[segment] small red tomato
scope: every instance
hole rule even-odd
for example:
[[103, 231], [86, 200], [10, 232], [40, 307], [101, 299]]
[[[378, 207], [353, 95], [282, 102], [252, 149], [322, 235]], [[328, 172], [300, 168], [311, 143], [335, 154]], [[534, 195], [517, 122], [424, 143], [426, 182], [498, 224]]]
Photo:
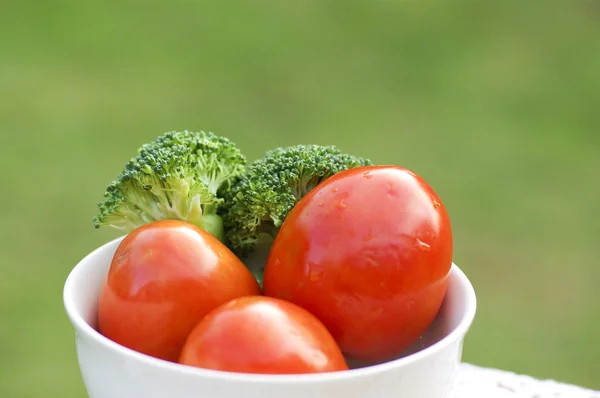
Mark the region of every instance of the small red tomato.
[[365, 361], [382, 361], [396, 357], [421, 337], [436, 316], [445, 295], [448, 275], [452, 264], [452, 236], [449, 217], [441, 200], [424, 180], [409, 170], [395, 166], [364, 166], [341, 172], [323, 182], [302, 198], [289, 214], [275, 238], [266, 263], [262, 294], [288, 300], [301, 306], [317, 316], [330, 331], [348, 358]]
[[142, 353], [158, 358], [175, 362], [188, 335], [200, 319], [215, 308], [235, 298], [260, 294], [260, 288], [255, 278], [239, 259], [224, 245], [207, 232], [194, 225], [182, 221], [164, 220], [143, 225], [126, 236], [115, 253], [99, 298], [98, 313], [98, 329], [101, 334], [122, 345]]
[[183, 348], [179, 363], [191, 366], [230, 372], [262, 374], [289, 374], [318, 373], [347, 370], [348, 367], [338, 345], [323, 324], [309, 312], [291, 303], [278, 299], [261, 296], [254, 296], [236, 299], [218, 308], [206, 316], [192, 331]]

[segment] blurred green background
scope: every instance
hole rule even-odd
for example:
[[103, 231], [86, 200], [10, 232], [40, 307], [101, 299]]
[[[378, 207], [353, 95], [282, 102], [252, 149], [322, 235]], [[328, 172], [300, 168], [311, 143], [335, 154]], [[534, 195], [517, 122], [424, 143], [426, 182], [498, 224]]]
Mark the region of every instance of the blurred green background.
[[0, 10], [0, 143], [1, 181], [0, 396], [8, 398], [86, 397], [77, 367], [73, 331], [62, 309], [62, 286], [69, 271], [88, 252], [119, 234], [110, 230], [94, 230], [91, 221], [104, 189], [141, 144], [173, 129], [209, 130], [232, 138], [252, 161], [271, 147], [300, 143], [335, 144], [345, 151], [380, 162], [407, 166], [423, 176], [446, 202], [454, 225], [455, 262], [467, 272], [478, 292], [479, 312], [465, 345], [464, 361], [600, 389], [600, 263], [596, 246], [600, 241], [600, 9], [599, 1], [316, 1], [110, 1], [98, 2], [45, 0], [1, 3]]

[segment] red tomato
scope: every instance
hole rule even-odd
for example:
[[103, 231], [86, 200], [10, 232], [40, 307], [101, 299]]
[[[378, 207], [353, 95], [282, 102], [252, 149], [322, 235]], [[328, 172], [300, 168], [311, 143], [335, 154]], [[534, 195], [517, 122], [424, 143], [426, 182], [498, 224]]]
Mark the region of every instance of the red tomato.
[[288, 300], [301, 306], [317, 316], [330, 331], [348, 358], [365, 361], [382, 361], [398, 356], [421, 336], [435, 318], [445, 295], [452, 258], [452, 236], [449, 218], [443, 203], [427, 183], [413, 172], [397, 166], [365, 166], [344, 171], [326, 180], [310, 192], [294, 207], [281, 227], [274, 241], [266, 263], [262, 294]]
[[98, 312], [98, 328], [100, 333], [121, 345], [151, 356], [175, 362], [189, 333], [202, 317], [215, 308], [235, 298], [260, 294], [260, 288], [255, 278], [239, 259], [225, 246], [209, 233], [191, 224], [182, 221], [164, 220], [143, 225], [126, 236], [119, 246], [114, 256], [99, 299]]
[[323, 324], [309, 312], [291, 303], [278, 299], [261, 296], [253, 296], [234, 300], [218, 308], [205, 317], [191, 333], [183, 349], [179, 362], [186, 365], [216, 370], [245, 373], [280, 374], [318, 373], [347, 370], [348, 368], [338, 345]]

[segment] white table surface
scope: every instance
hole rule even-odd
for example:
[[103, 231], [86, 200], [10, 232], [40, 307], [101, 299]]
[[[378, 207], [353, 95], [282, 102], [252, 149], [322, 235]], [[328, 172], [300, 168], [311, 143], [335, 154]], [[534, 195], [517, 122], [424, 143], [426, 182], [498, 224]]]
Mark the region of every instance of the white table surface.
[[538, 380], [525, 375], [520, 375], [510, 372], [479, 367], [462, 363], [461, 370], [452, 398], [600, 398], [600, 391], [594, 391], [571, 385], [561, 383], [551, 380]]

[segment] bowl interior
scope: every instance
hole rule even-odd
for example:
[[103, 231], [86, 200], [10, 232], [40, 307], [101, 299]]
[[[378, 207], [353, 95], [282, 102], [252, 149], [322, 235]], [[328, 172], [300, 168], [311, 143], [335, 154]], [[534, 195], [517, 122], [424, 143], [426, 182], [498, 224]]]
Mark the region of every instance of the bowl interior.
[[84, 326], [78, 323], [81, 321], [95, 329], [97, 325], [97, 307], [102, 286], [107, 274], [114, 254], [124, 236], [108, 243], [98, 248], [84, 258], [80, 262], [72, 271], [65, 284], [64, 299], [64, 303], [68, 314], [75, 326]]
[[[64, 291], [64, 302], [67, 313], [76, 328], [91, 333], [97, 333], [89, 327], [96, 329], [98, 297], [114, 253], [124, 236], [110, 242], [86, 256], [72, 271], [67, 280]], [[475, 297], [473, 289], [467, 278], [457, 266], [453, 264], [449, 279], [448, 291], [436, 318], [423, 336], [418, 341], [399, 356], [393, 359], [399, 359], [421, 351], [436, 344], [452, 333], [465, 333], [470, 325], [475, 313]], [[375, 364], [365, 362], [348, 360], [348, 365], [352, 368], [361, 368]]]

